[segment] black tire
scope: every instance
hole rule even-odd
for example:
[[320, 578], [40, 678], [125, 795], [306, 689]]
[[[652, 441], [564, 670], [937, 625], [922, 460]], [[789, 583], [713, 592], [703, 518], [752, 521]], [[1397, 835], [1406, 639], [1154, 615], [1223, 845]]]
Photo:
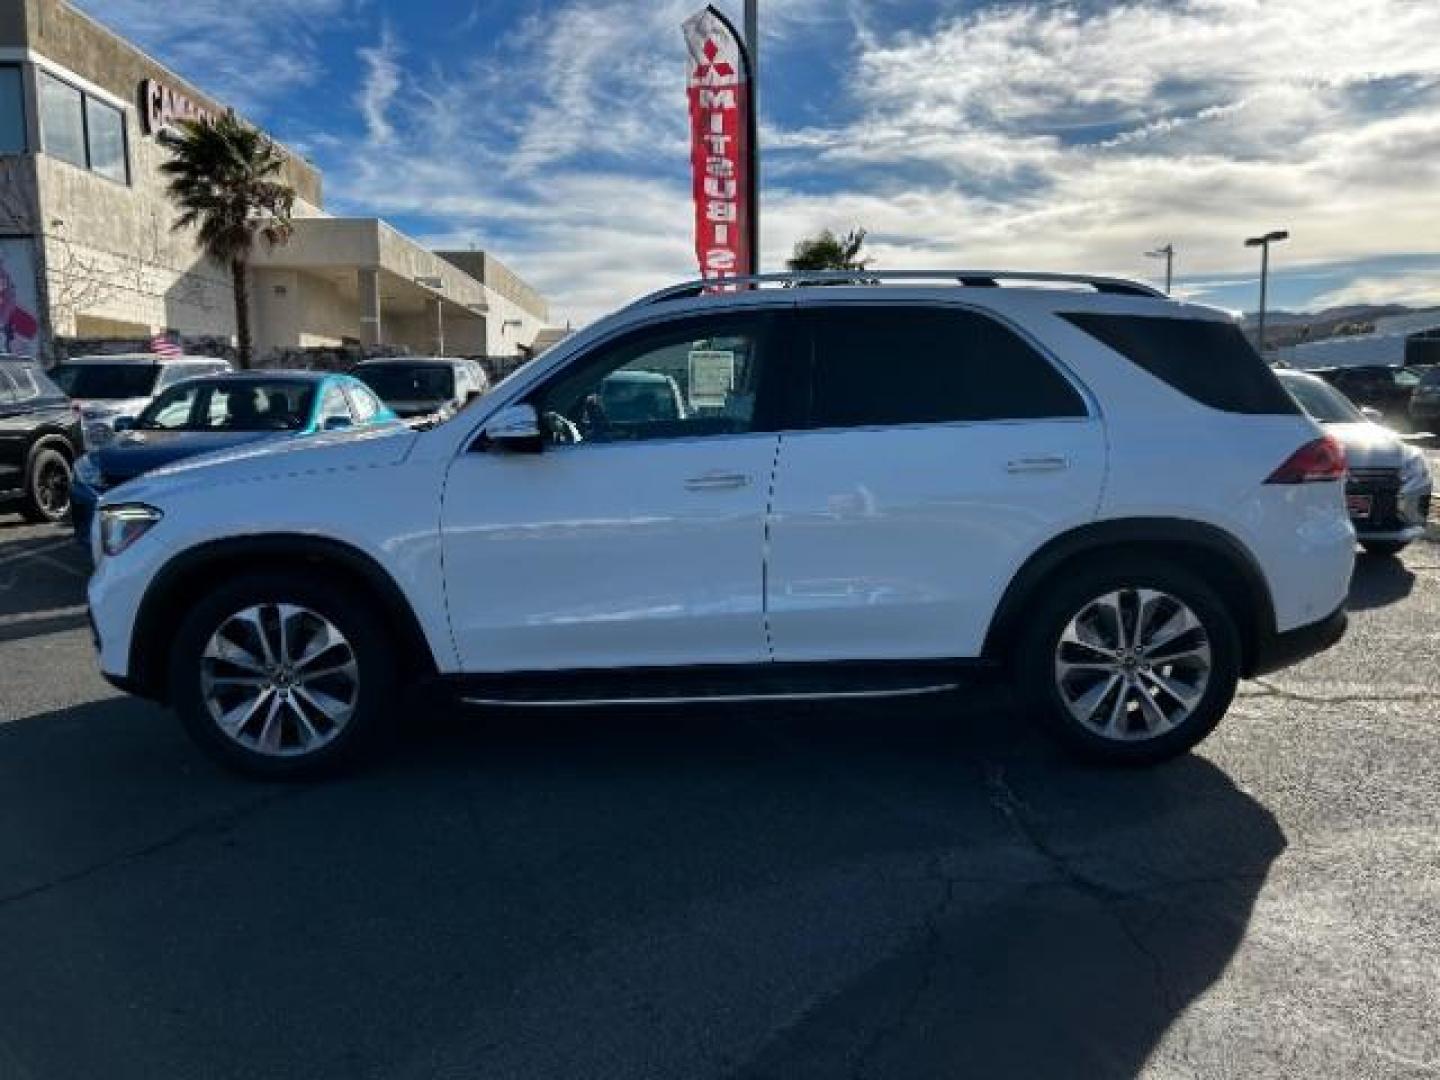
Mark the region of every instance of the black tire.
[[[211, 757], [224, 766], [250, 776], [267, 779], [308, 779], [337, 774], [358, 764], [384, 744], [393, 732], [398, 676], [394, 650], [381, 617], [363, 595], [319, 577], [283, 572], [249, 575], [219, 586], [199, 599], [183, 621], [176, 636], [170, 660], [170, 700], [188, 734]], [[305, 608], [329, 621], [346, 638], [358, 672], [353, 710], [343, 729], [329, 742], [311, 752], [279, 757], [248, 748], [222, 731], [206, 703], [202, 675], [202, 657], [212, 636], [230, 617], [255, 605], [289, 604]]]
[[1362, 540], [1361, 544], [1367, 554], [1376, 557], [1385, 558], [1398, 556], [1409, 545], [1409, 541], [1398, 541]]
[[[1155, 763], [1183, 754], [1205, 738], [1221, 720], [1233, 700], [1241, 670], [1240, 639], [1234, 616], [1211, 586], [1185, 569], [1157, 560], [1112, 560], [1064, 571], [1039, 593], [1018, 646], [1014, 666], [1018, 687], [1031, 715], [1069, 751], [1089, 761], [1108, 764], [1139, 765]], [[1175, 598], [1189, 608], [1208, 637], [1210, 664], [1208, 683], [1188, 715], [1164, 733], [1143, 739], [1125, 740], [1108, 737], [1075, 717], [1065, 703], [1056, 676], [1057, 650], [1066, 627], [1090, 602], [1109, 593], [1133, 589], [1153, 589]]]
[[70, 495], [73, 479], [70, 461], [62, 451], [53, 445], [46, 444], [36, 449], [32, 455], [26, 473], [22, 513], [27, 520], [38, 524], [57, 523], [65, 519], [70, 510]]

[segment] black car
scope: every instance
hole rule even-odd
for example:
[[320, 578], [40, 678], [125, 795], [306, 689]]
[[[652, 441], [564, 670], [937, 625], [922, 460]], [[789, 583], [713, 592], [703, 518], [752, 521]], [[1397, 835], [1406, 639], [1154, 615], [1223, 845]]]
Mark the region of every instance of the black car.
[[70, 509], [72, 465], [83, 449], [80, 420], [64, 393], [50, 381], [37, 361], [22, 357], [0, 356], [0, 504], [8, 509], [15, 503], [27, 519], [36, 522], [55, 522], [62, 519]]
[[1383, 422], [1392, 427], [1403, 428], [1409, 423], [1411, 399], [1425, 369], [1421, 368], [1373, 365], [1317, 370], [1312, 372], [1331, 384], [1358, 406], [1372, 408], [1383, 414]]

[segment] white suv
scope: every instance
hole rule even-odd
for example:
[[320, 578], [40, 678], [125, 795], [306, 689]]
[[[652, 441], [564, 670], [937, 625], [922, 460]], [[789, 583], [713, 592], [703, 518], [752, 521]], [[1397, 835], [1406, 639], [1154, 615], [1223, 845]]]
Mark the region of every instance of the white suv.
[[[518, 706], [921, 695], [955, 688], [977, 669], [1009, 669], [1033, 712], [1070, 747], [1107, 761], [1153, 761], [1187, 750], [1226, 712], [1238, 680], [1324, 649], [1342, 634], [1355, 537], [1344, 506], [1344, 453], [1296, 405], [1227, 317], [1115, 279], [959, 273], [762, 277], [717, 296], [694, 282], [651, 296], [594, 325], [518, 372], [454, 420], [426, 432], [388, 429], [261, 445], [172, 466], [106, 493], [95, 531], [90, 603], [103, 672], [121, 688], [173, 704], [197, 742], [224, 762], [261, 775], [307, 773], [349, 761], [399, 719], [394, 701], [402, 682], [435, 681], [472, 704]], [[679, 387], [683, 409], [665, 394], [628, 394], [619, 414], [610, 405], [616, 372], [638, 384]]]

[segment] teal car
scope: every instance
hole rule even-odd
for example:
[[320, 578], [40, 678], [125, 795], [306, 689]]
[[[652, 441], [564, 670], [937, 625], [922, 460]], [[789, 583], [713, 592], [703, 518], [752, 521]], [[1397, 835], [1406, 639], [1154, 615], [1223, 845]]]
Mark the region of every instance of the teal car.
[[398, 417], [363, 383], [349, 375], [303, 371], [243, 371], [200, 377], [180, 382], [157, 396], [134, 420], [118, 420], [114, 441], [89, 451], [76, 463], [71, 505], [72, 523], [77, 541], [87, 545], [95, 507], [104, 491], [138, 476], [185, 458], [265, 440], [308, 437], [322, 432], [401, 423]]

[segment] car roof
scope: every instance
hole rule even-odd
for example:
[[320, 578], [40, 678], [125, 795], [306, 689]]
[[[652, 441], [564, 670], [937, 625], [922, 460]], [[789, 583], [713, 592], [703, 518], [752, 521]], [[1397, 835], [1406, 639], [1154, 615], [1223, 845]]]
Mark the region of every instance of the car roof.
[[228, 363], [223, 358], [203, 356], [166, 356], [148, 353], [122, 353], [120, 354], [95, 354], [72, 357], [62, 362], [68, 364], [95, 365], [111, 363], [132, 364], [147, 363], [159, 365], [167, 364], [208, 363]]
[[260, 370], [249, 369], [219, 372], [209, 376], [197, 377], [228, 381], [292, 381], [321, 382], [327, 379], [346, 377], [339, 373], [302, 369], [270, 369]]
[[466, 364], [470, 362], [466, 358], [448, 357], [396, 356], [398, 357], [383, 357], [371, 358], [360, 362], [356, 367], [362, 367], [376, 365], [429, 365], [433, 366]]

